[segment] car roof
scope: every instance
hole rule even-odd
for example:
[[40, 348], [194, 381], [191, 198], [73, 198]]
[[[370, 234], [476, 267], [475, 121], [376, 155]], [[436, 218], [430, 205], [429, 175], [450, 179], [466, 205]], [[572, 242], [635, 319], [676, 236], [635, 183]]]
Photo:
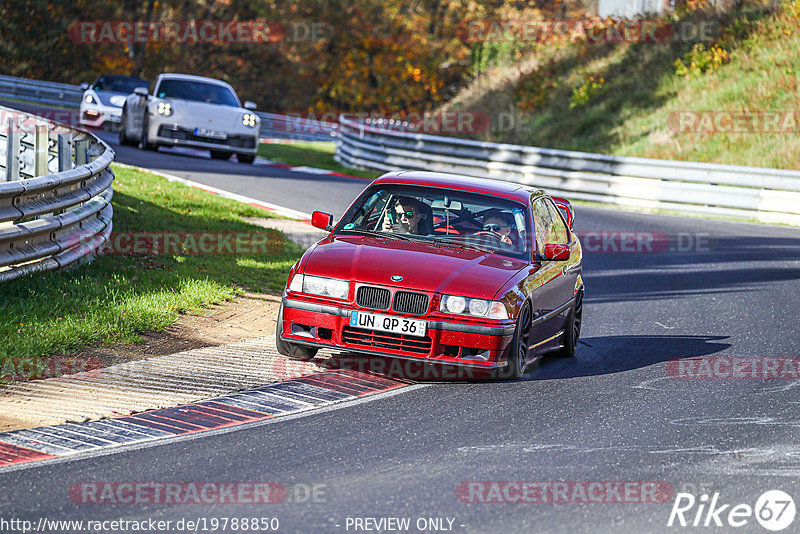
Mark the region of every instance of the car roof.
[[498, 180], [453, 174], [427, 171], [398, 171], [387, 173], [376, 179], [373, 183], [378, 184], [385, 183], [423, 185], [461, 190], [491, 195], [496, 195], [525, 202], [534, 194], [544, 192], [540, 189], [519, 184]]
[[169, 79], [199, 82], [210, 83], [232, 88], [227, 82], [212, 78], [187, 74], [173, 73], [163, 73], [158, 76], [159, 80], [165, 79]]
[[124, 79], [135, 80], [144, 82], [148, 82], [145, 79], [135, 76], [116, 74], [100, 74], [97, 79], [103, 78], [110, 79]]

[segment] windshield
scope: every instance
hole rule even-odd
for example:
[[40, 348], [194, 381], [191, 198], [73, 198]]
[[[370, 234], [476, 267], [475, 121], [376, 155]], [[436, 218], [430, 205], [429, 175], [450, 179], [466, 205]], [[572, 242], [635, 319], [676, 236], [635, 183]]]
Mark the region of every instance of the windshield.
[[128, 77], [106, 76], [100, 76], [93, 85], [94, 90], [114, 92], [129, 94], [134, 92], [137, 87], [147, 87], [149, 83], [145, 80]]
[[498, 253], [525, 258], [529, 253], [527, 234], [527, 209], [523, 204], [498, 197], [429, 187], [406, 185], [383, 185], [368, 189], [345, 215], [335, 231], [341, 234], [370, 233], [401, 240], [417, 240], [493, 253]]
[[200, 82], [181, 80], [174, 80], [168, 79], [161, 82], [158, 88], [157, 98], [173, 98], [191, 101], [196, 101], [227, 106], [239, 107], [239, 102], [234, 92], [227, 87], [215, 84]]

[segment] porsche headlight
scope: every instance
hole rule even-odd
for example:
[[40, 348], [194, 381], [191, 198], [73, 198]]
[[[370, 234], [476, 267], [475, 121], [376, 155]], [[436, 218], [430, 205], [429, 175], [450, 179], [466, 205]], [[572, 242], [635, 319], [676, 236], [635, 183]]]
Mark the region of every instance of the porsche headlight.
[[493, 319], [509, 319], [508, 313], [505, 307], [501, 302], [470, 298], [459, 296], [443, 295], [439, 307], [440, 312], [459, 315], [460, 314]]
[[293, 291], [299, 291], [305, 293], [323, 296], [327, 296], [338, 299], [347, 299], [349, 292], [349, 281], [299, 274], [295, 274], [290, 284], [289, 289]]
[[170, 102], [158, 102], [156, 110], [158, 114], [164, 116], [168, 116], [172, 115], [172, 110]]
[[254, 114], [249, 113], [245, 113], [242, 119], [243, 125], [248, 127], [253, 128], [256, 126], [257, 116]]
[[85, 102], [89, 103], [90, 104], [97, 102], [92, 94], [86, 94], [85, 99], [84, 97]]

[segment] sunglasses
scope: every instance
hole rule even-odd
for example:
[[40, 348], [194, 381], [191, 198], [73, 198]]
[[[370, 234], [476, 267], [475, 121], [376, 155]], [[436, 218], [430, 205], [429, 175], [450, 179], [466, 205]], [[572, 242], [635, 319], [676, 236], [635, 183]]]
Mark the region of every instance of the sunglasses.
[[504, 229], [506, 229], [510, 227], [497, 224], [486, 224], [484, 225], [483, 226], [483, 230], [486, 231], [498, 232]]
[[409, 219], [413, 218], [416, 214], [416, 212], [414, 211], [399, 211], [401, 212], [396, 212], [396, 213], [398, 217], [402, 217], [404, 216], [408, 219]]

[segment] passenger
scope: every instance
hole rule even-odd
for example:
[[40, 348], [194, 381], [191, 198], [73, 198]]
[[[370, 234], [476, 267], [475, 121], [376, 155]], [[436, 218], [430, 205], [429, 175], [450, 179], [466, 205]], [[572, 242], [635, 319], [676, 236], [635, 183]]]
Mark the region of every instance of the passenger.
[[486, 232], [491, 232], [497, 235], [501, 243], [517, 248], [515, 232], [515, 224], [513, 216], [511, 214], [496, 209], [492, 209], [484, 214], [482, 230]]
[[400, 197], [396, 199], [393, 207], [389, 208], [394, 215], [394, 224], [392, 221], [392, 217], [387, 211], [382, 226], [382, 230], [386, 232], [405, 234], [420, 234], [420, 222], [428, 216], [423, 211], [420, 200], [409, 197]]

